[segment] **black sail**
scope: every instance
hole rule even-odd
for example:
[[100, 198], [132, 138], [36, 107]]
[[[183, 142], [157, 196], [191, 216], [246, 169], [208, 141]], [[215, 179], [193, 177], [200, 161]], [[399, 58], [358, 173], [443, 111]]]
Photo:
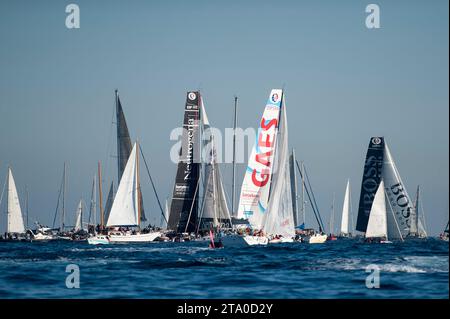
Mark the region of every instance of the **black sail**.
[[362, 232], [366, 232], [367, 226], [372, 205], [376, 192], [381, 181], [384, 155], [384, 137], [372, 137], [370, 141], [366, 157], [361, 187], [361, 192], [360, 196], [356, 230]]
[[[121, 178], [132, 150], [132, 145], [130, 136], [124, 113], [122, 107], [119, 97], [116, 90], [116, 110], [117, 132], [117, 147], [118, 169], [118, 183], [120, 183]], [[140, 199], [141, 215], [141, 221], [146, 221], [143, 203], [142, 192], [140, 192], [139, 201]], [[136, 155], [139, 156], [139, 154]]]
[[172, 199], [168, 224], [168, 229], [174, 230], [178, 233], [189, 232], [195, 232], [196, 228], [198, 213], [199, 184], [200, 170], [200, 135], [200, 92], [187, 92], [184, 117], [182, 139], [181, 149]]

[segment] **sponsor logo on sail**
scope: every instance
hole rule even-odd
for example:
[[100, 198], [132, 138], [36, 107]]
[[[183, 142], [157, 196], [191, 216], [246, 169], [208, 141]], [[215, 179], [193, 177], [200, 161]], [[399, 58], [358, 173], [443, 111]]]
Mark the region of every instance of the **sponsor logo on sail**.
[[196, 99], [196, 93], [192, 92], [191, 91], [188, 95], [189, 100], [193, 101], [194, 100]]
[[277, 103], [279, 99], [279, 97], [278, 93], [274, 93], [273, 95], [272, 93], [271, 99], [273, 103]]
[[379, 145], [381, 143], [381, 139], [379, 137], [375, 137], [372, 139], [372, 143], [376, 145]]

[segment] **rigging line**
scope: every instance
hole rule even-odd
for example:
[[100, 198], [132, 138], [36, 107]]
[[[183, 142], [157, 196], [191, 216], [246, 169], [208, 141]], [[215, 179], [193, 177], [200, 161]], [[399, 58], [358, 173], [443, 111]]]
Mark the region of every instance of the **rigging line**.
[[56, 205], [55, 213], [52, 225], [52, 228], [55, 228], [55, 225], [58, 211], [59, 207], [60, 199], [64, 182], [64, 175], [63, 177], [60, 185], [59, 192], [57, 202], [57, 207]]
[[144, 161], [145, 166], [154, 192], [156, 198], [163, 217], [166, 222], [167, 224], [168, 222], [165, 215], [158, 195], [151, 175], [148, 167], [147, 162], [143, 153], [142, 146], [140, 145], [139, 149]]
[[[319, 218], [317, 217], [317, 213], [315, 208], [312, 202], [312, 201], [311, 197], [309, 193], [308, 186], [307, 188], [305, 184], [305, 190], [310, 201], [313, 212], [319, 227], [319, 230], [322, 231], [323, 231], [323, 227], [320, 222]], [[303, 181], [303, 175], [299, 166], [297, 159], [295, 160], [296, 164], [296, 165], [302, 179]]]
[[312, 187], [310, 182], [309, 177], [307, 173], [306, 167], [304, 164], [304, 171], [307, 183], [308, 183], [308, 186], [311, 191], [313, 202], [314, 200], [314, 204], [316, 207], [317, 213], [319, 218], [322, 225], [322, 228], [324, 228], [324, 226], [319, 210]]

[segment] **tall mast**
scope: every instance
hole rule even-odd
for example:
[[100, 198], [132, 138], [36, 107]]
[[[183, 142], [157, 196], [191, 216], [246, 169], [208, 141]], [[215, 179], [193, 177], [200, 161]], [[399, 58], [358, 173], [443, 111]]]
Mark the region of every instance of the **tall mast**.
[[28, 199], [29, 201], [28, 194], [28, 190], [27, 186], [25, 186], [26, 198], [26, 227], [28, 230], [29, 220], [28, 216], [29, 214], [29, 206]]
[[66, 213], [65, 208], [66, 190], [67, 179], [66, 174], [66, 162], [64, 162], [63, 182], [63, 190], [62, 209], [62, 214], [61, 227], [61, 231], [64, 231], [65, 223], [65, 215]]
[[335, 193], [333, 193], [333, 199], [331, 208], [330, 225], [330, 235], [334, 234], [333, 233], [334, 224], [334, 220], [335, 208], [334, 210], [335, 202]]
[[117, 156], [118, 174], [118, 185], [120, 182], [120, 171], [121, 155], [120, 148], [119, 129], [119, 115], [118, 96], [118, 91], [116, 88], [115, 93], [115, 97], [116, 117], [116, 132], [117, 136], [116, 140], [117, 144]]
[[10, 223], [11, 219], [10, 214], [11, 213], [10, 210], [9, 204], [10, 200], [9, 199], [11, 195], [10, 193], [11, 191], [10, 186], [10, 182], [11, 168], [12, 167], [8, 166], [7, 187], [7, 223], [8, 221], [7, 230], [8, 234], [11, 227], [10, 228]]
[[96, 207], [97, 194], [96, 189], [96, 176], [94, 173], [93, 184], [93, 197], [92, 195], [93, 201], [92, 203], [93, 207], [93, 221], [95, 227], [97, 225], [96, 212], [97, 212]]
[[141, 193], [139, 175], [139, 142], [136, 142], [136, 148], [137, 146], [136, 155], [136, 171], [137, 189], [138, 199], [137, 203], [138, 207], [138, 226], [140, 229], [141, 219], [141, 201], [140, 203]]
[[296, 150], [292, 149], [292, 160], [293, 172], [294, 182], [293, 180], [295, 192], [293, 200], [294, 201], [295, 213], [296, 216], [295, 217], [297, 225], [294, 226], [298, 226], [299, 221], [298, 202], [298, 198], [297, 179], [297, 175], [295, 167], [295, 163], [296, 159], [295, 155], [295, 151]]
[[305, 198], [305, 189], [304, 172], [304, 164], [302, 160], [301, 165], [301, 179], [302, 183], [301, 184], [302, 188], [301, 193], [302, 191], [302, 202], [301, 209], [302, 213], [303, 223], [305, 226], [305, 203], [306, 205]]
[[102, 198], [102, 181], [101, 164], [99, 160], [98, 165], [98, 179], [99, 195], [100, 221], [100, 225], [102, 231], [104, 227], [104, 216]]
[[235, 216], [235, 208], [234, 210], [235, 204], [235, 176], [235, 145], [236, 137], [237, 117], [237, 104], [238, 98], [236, 95], [234, 98], [234, 114], [233, 135], [233, 155], [232, 176], [232, 213], [231, 211], [232, 216]]

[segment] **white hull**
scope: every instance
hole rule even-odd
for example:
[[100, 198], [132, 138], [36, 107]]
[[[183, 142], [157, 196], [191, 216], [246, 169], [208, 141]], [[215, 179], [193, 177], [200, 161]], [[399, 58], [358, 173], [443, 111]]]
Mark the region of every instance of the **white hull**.
[[283, 237], [278, 239], [273, 239], [269, 241], [269, 244], [286, 243], [291, 243], [295, 241], [291, 238], [285, 238]]
[[108, 237], [103, 235], [98, 235], [96, 236], [87, 238], [88, 244], [95, 245], [109, 244], [110, 243]]
[[44, 241], [55, 240], [56, 238], [52, 235], [47, 235], [39, 233], [35, 235], [34, 236], [32, 239], [34, 241]]
[[327, 239], [327, 235], [323, 235], [315, 234], [314, 235], [310, 237], [309, 242], [310, 244], [325, 243]]
[[139, 234], [141, 233], [135, 234], [109, 234], [109, 241], [112, 243], [123, 243], [144, 242], [151, 242], [153, 241], [162, 235], [160, 232], [150, 232], [152, 233]]
[[250, 246], [259, 245], [267, 245], [269, 241], [267, 237], [263, 236], [244, 236], [243, 238], [246, 243]]

